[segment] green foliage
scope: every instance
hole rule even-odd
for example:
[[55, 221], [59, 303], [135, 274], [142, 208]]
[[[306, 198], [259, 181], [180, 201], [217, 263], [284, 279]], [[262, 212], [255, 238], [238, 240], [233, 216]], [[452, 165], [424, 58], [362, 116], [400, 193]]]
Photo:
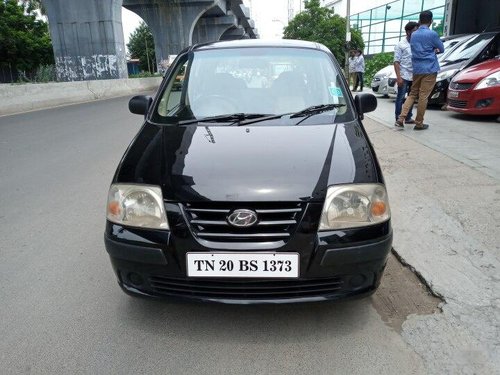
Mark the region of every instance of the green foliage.
[[42, 65], [37, 68], [33, 81], [39, 83], [51, 82], [56, 81], [56, 75], [55, 66], [53, 65]]
[[0, 0], [0, 66], [11, 67], [24, 72], [33, 72], [39, 65], [54, 64], [52, 45], [47, 23], [37, 18], [34, 10], [29, 6], [20, 5], [17, 0]]
[[20, 3], [24, 6], [28, 13], [30, 13], [35, 10], [38, 10], [42, 15], [46, 15], [46, 10], [41, 1], [42, 0], [19, 0]]
[[[336, 14], [330, 9], [325, 7], [320, 7], [320, 0], [311, 0], [305, 2], [305, 10], [296, 15], [289, 23], [284, 32], [284, 39], [294, 39], [305, 40], [322, 43], [329, 48], [341, 65], [343, 65], [345, 58], [346, 19]], [[364, 44], [360, 30], [351, 29], [351, 48], [364, 48]]]
[[432, 30], [434, 30], [439, 36], [443, 36], [444, 23], [442, 22], [441, 21], [438, 25], [436, 22], [433, 22], [432, 25]]
[[136, 59], [140, 59], [140, 67], [142, 71], [146, 71], [151, 73], [156, 72], [156, 61], [153, 36], [148, 26], [143, 22], [142, 22], [130, 36], [130, 40], [127, 46], [130, 53], [130, 57]]
[[394, 56], [393, 52], [387, 52], [381, 53], [373, 56], [369, 59], [366, 59], [365, 64], [365, 72], [364, 81], [369, 83], [377, 72], [388, 65], [392, 65]]

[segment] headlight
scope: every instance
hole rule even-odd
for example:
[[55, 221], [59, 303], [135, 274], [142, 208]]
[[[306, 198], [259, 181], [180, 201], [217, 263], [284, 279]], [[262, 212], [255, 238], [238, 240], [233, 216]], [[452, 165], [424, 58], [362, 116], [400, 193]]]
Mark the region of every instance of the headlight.
[[169, 229], [164, 206], [160, 187], [147, 185], [121, 184], [112, 184], [109, 190], [107, 206], [107, 219], [114, 223], [130, 226], [158, 229]]
[[438, 73], [436, 79], [437, 82], [440, 81], [451, 78], [458, 70], [456, 69], [451, 69], [453, 70], [449, 70]]
[[482, 80], [479, 83], [474, 89], [474, 90], [497, 86], [500, 85], [500, 71], [498, 71], [486, 77]]
[[358, 184], [356, 185], [345, 185], [333, 186], [328, 188], [327, 195], [323, 209], [319, 230], [334, 230], [338, 229], [359, 227], [372, 225], [386, 221], [390, 219], [390, 211], [387, 193], [385, 187], [380, 184]]

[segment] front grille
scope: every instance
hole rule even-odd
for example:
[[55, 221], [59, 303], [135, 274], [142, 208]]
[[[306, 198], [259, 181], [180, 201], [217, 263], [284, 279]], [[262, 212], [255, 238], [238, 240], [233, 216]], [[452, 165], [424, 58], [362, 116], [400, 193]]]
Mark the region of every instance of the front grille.
[[379, 86], [375, 86], [377, 87], [372, 87], [372, 89], [374, 92], [378, 92], [379, 88]]
[[342, 290], [344, 282], [341, 277], [301, 280], [241, 280], [229, 279], [222, 281], [218, 281], [207, 279], [202, 280], [170, 278], [159, 276], [151, 276], [148, 280], [153, 291], [159, 294], [208, 298], [256, 299], [310, 297], [331, 294]]
[[[219, 242], [238, 242], [242, 241], [249, 242], [285, 241], [289, 239], [295, 230], [305, 206], [301, 203], [232, 203], [226, 202], [220, 203], [210, 202], [208, 203], [190, 203], [182, 205], [185, 216], [195, 236], [207, 240]], [[228, 223], [227, 218], [234, 209], [247, 209], [255, 211], [258, 217], [258, 221], [254, 226], [243, 228], [234, 227]]]
[[395, 78], [392, 78], [388, 79], [388, 84], [390, 87], [394, 87], [396, 82], [396, 79]]
[[460, 100], [448, 99], [448, 106], [456, 108], [466, 108], [467, 106], [467, 101]]
[[473, 84], [471, 83], [466, 83], [452, 82], [450, 83], [450, 87], [451, 89], [460, 90], [466, 90], [470, 88]]

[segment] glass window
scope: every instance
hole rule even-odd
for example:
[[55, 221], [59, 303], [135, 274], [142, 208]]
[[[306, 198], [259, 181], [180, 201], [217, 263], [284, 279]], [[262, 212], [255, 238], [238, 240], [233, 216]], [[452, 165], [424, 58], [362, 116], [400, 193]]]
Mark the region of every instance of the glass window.
[[187, 60], [185, 62], [179, 65], [174, 74], [174, 79], [171, 80], [160, 101], [158, 108], [158, 113], [162, 116], [167, 116], [171, 113], [176, 111], [180, 107], [181, 97], [181, 92], [182, 94], [184, 84], [187, 67]]
[[171, 80], [166, 86], [160, 101], [153, 121], [157, 122], [174, 123], [181, 120], [239, 113], [252, 114], [280, 114], [297, 112], [314, 105], [327, 104], [345, 104], [334, 112], [337, 117], [351, 113], [342, 74], [335, 66], [330, 56], [322, 51], [303, 48], [256, 48], [235, 48], [204, 50], [192, 52], [188, 60], [180, 64]]

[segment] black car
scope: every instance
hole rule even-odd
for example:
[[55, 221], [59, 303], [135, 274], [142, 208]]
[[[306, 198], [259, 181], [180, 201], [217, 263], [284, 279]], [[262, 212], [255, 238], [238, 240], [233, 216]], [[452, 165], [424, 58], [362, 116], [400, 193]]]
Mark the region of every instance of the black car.
[[362, 123], [363, 113], [376, 109], [376, 98], [371, 94], [359, 94], [353, 99], [338, 64], [329, 50], [321, 44], [299, 41], [270, 41], [244, 40], [193, 46], [180, 53], [166, 75], [155, 97], [138, 96], [131, 99], [129, 107], [132, 112], [145, 115], [144, 124], [123, 156], [109, 189], [105, 244], [120, 286], [129, 294], [156, 297], [180, 297], [193, 300], [229, 303], [276, 303], [317, 301], [369, 295], [378, 288], [392, 243], [389, 203], [381, 169]]
[[445, 50], [445, 56], [439, 61], [440, 65], [440, 70], [437, 75], [436, 79], [436, 83], [429, 97], [428, 104], [445, 104], [447, 101], [447, 93], [450, 82], [455, 75], [462, 70], [468, 67], [493, 58], [500, 53], [500, 33], [496, 31], [494, 32], [485, 32], [466, 39], [456, 46], [449, 53]]

